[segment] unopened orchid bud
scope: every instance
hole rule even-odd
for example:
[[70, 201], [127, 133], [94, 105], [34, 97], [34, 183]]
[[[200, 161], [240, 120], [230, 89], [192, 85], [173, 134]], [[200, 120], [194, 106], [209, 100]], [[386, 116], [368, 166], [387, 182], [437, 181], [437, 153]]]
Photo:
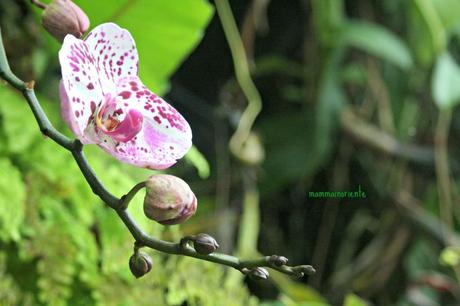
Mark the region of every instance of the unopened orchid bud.
[[151, 257], [147, 254], [142, 252], [136, 252], [130, 257], [129, 262], [129, 266], [130, 270], [135, 277], [139, 278], [146, 274], [152, 269], [152, 265], [153, 265]]
[[197, 208], [197, 200], [194, 194], [186, 182], [179, 178], [171, 175], [162, 174], [160, 175], [151, 176], [146, 182], [146, 195], [144, 201], [144, 212], [147, 217], [164, 225], [168, 225], [179, 224], [185, 221], [195, 213]]
[[82, 37], [84, 33], [88, 30], [90, 22], [87, 16], [75, 3], [70, 0], [54, 0], [48, 5], [47, 5], [43, 13], [42, 20], [42, 24], [47, 31], [58, 40], [62, 42], [67, 34], [71, 34], [78, 38]]
[[313, 275], [317, 272], [316, 271], [311, 265], [302, 265], [294, 267], [293, 268], [294, 271], [299, 271], [307, 275]]
[[253, 269], [248, 272], [249, 277], [253, 280], [259, 281], [268, 279], [269, 275], [269, 273], [266, 269], [261, 267], [258, 267]]
[[269, 258], [270, 263], [271, 263], [276, 266], [282, 266], [287, 264], [289, 259], [283, 256], [273, 255]]
[[211, 254], [219, 248], [219, 246], [216, 240], [211, 236], [207, 234], [202, 233], [197, 235], [193, 238], [193, 242], [194, 248], [198, 253], [205, 255]]

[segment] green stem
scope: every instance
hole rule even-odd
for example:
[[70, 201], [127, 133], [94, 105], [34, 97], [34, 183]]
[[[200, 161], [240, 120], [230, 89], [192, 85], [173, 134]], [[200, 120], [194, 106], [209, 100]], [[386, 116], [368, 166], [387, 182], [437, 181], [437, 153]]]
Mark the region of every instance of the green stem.
[[435, 145], [434, 149], [435, 153], [435, 164], [437, 180], [439, 200], [440, 212], [441, 219], [449, 228], [453, 229], [453, 208], [451, 186], [451, 182], [448, 159], [448, 137], [450, 126], [452, 113], [450, 109], [439, 111], [438, 120], [435, 131], [434, 143]]
[[230, 148], [233, 154], [237, 156], [241, 156], [241, 151], [245, 142], [248, 138], [255, 120], [262, 108], [262, 99], [251, 77], [247, 58], [243, 43], [240, 36], [231, 8], [227, 0], [215, 0], [216, 9], [218, 14], [231, 52], [237, 81], [248, 101], [248, 104], [241, 117], [236, 130], [230, 140]]
[[[34, 83], [33, 81], [26, 83], [14, 75], [9, 66], [4, 47], [0, 28], [0, 76], [13, 87], [22, 92], [30, 107], [43, 134], [54, 140], [57, 144], [71, 152], [83, 175], [94, 193], [106, 204], [111, 208], [115, 210], [121, 220], [129, 230], [136, 242], [136, 246], [145, 246], [165, 253], [192, 257], [203, 260], [217, 263], [238, 269], [260, 267], [270, 267], [286, 274], [293, 275], [299, 275], [298, 270], [304, 266], [291, 267], [287, 266], [276, 267], [270, 260], [268, 256], [252, 260], [242, 260], [236, 257], [224, 254], [214, 253], [207, 255], [199, 254], [191, 247], [182, 247], [180, 243], [167, 242], [150, 236], [145, 233], [126, 210], [129, 203], [137, 192], [144, 187], [144, 182], [140, 183], [133, 187], [129, 193], [120, 199], [115, 196], [108, 191], [99, 179], [87, 161], [84, 155], [82, 143], [78, 140], [74, 140], [70, 139], [55, 129], [43, 110], [38, 100], [35, 95], [33, 87]], [[311, 268], [303, 272], [308, 274], [313, 273], [311, 267], [306, 266]]]
[[124, 196], [121, 198], [120, 202], [119, 206], [120, 205], [119, 209], [125, 210], [127, 209], [129, 204], [133, 198], [140, 190], [146, 186], [146, 182], [145, 181], [137, 184]]

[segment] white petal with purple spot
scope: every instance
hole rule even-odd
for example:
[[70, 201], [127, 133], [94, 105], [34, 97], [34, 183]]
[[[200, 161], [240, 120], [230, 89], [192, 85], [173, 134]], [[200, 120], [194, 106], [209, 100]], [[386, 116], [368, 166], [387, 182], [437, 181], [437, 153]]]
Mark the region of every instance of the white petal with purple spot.
[[95, 143], [120, 160], [137, 166], [155, 169], [164, 169], [169, 167], [185, 155], [192, 145], [192, 135], [190, 127], [184, 118], [169, 104], [149, 90], [138, 78], [138, 55], [134, 41], [129, 32], [112, 23], [106, 23], [95, 28], [87, 37], [84, 42], [70, 35], [66, 37], [59, 55], [62, 71], [61, 96], [61, 111], [64, 119], [75, 134], [84, 143]]

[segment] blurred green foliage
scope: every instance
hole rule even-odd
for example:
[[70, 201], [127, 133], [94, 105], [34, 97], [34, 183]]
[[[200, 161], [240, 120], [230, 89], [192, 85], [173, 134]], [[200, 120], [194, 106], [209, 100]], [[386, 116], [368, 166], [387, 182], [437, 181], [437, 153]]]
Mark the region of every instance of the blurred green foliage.
[[[246, 256], [277, 253], [288, 256], [293, 263], [312, 263], [319, 273], [302, 282], [272, 272], [272, 282], [254, 284], [235, 271], [201, 261], [151, 252], [155, 264], [151, 273], [137, 281], [129, 274], [128, 263], [133, 239], [112, 211], [105, 207], [89, 189], [70, 155], [40, 135], [34, 119], [23, 99], [6, 85], [0, 85], [0, 305], [225, 305], [308, 306], [346, 305], [451, 306], [460, 304], [459, 271], [459, 147], [460, 124], [456, 117], [460, 94], [460, 0], [394, 0], [390, 1], [344, 0], [230, 0], [251, 65], [251, 72], [263, 99], [263, 109], [254, 127], [265, 152], [265, 161], [254, 166], [231, 158], [227, 144], [246, 103], [235, 79], [227, 43], [211, 3], [206, 0], [111, 0], [102, 1], [76, 0], [90, 17], [93, 26], [106, 21], [114, 21], [132, 32], [140, 54], [140, 74], [146, 84], [160, 94], [168, 92], [193, 127], [195, 146], [187, 157], [170, 171], [189, 181], [199, 200], [199, 213], [182, 227], [163, 227], [146, 221], [141, 212], [139, 196], [129, 208], [140, 225], [154, 236], [177, 241], [183, 233], [214, 232], [224, 250]], [[6, 0], [0, 1], [0, 22], [13, 69], [25, 80], [35, 79], [40, 100], [57, 128], [67, 131], [59, 116], [58, 95], [59, 68], [57, 58], [58, 43], [38, 27], [39, 11], [24, 1]], [[93, 146], [84, 148], [94, 169], [109, 190], [120, 196], [153, 172], [122, 165]], [[365, 200], [309, 199], [308, 191], [353, 191], [359, 184], [368, 195]], [[185, 59], [203, 38], [203, 42], [190, 58]]]

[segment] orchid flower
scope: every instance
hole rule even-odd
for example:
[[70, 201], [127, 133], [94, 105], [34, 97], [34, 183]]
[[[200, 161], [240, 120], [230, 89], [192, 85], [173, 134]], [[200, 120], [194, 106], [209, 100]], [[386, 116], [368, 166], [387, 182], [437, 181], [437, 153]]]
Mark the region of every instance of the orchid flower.
[[138, 55], [134, 40], [128, 31], [112, 23], [106, 23], [95, 27], [83, 41], [71, 35], [66, 36], [59, 54], [62, 73], [62, 80], [60, 85], [61, 105], [61, 115], [78, 139], [84, 144], [96, 144], [121, 161], [150, 169], [165, 169], [175, 164], [177, 160], [183, 157], [192, 145], [192, 134], [189, 124], [174, 108], [147, 88], [138, 77]]

